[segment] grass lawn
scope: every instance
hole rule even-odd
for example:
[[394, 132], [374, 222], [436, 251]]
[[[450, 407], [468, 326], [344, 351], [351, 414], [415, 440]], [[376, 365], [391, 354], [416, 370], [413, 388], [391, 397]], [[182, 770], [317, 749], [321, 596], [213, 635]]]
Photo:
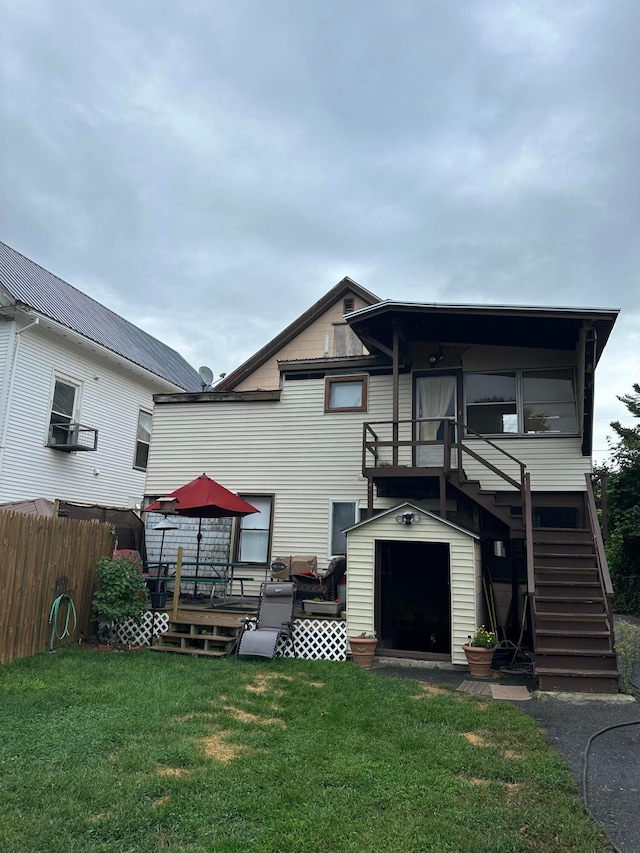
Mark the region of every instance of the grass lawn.
[[0, 849], [5, 853], [206, 853], [266, 851], [273, 853], [428, 853], [515, 853], [521, 851], [600, 853], [607, 847], [597, 827], [584, 815], [573, 780], [558, 755], [546, 746], [533, 721], [513, 706], [369, 673], [349, 664], [287, 660], [238, 662], [148, 653], [103, 653], [70, 645], [51, 655], [41, 655], [0, 668]]

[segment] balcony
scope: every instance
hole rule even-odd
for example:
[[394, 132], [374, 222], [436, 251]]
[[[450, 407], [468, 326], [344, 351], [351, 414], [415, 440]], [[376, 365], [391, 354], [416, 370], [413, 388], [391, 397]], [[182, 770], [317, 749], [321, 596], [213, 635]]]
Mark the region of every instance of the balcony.
[[49, 428], [47, 447], [56, 450], [66, 452], [89, 451], [96, 451], [97, 447], [98, 433], [97, 429], [75, 423], [68, 424], [52, 424]]
[[[493, 441], [471, 429], [453, 418], [426, 418], [363, 423], [362, 469], [363, 477], [378, 481], [386, 479], [440, 477], [459, 471], [463, 478], [462, 465], [464, 461], [472, 463], [472, 467], [487, 469], [514, 489], [521, 490], [525, 471], [525, 465]], [[479, 450], [483, 450], [487, 457], [480, 455]]]

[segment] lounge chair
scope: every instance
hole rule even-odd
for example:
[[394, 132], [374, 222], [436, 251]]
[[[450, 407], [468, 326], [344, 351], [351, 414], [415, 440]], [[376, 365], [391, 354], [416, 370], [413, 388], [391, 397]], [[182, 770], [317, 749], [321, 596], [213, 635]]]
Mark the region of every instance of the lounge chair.
[[236, 659], [241, 655], [253, 655], [274, 658], [279, 640], [283, 637], [290, 642], [295, 655], [293, 635], [293, 617], [295, 585], [291, 582], [266, 581], [261, 586], [261, 594], [256, 625], [253, 629], [248, 623], [252, 620], [245, 620], [236, 649]]

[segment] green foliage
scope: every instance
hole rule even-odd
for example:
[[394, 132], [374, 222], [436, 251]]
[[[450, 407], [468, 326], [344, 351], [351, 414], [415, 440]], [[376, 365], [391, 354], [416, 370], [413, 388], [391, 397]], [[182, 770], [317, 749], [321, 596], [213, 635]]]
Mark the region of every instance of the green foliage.
[[634, 672], [640, 655], [640, 627], [621, 619], [616, 626], [616, 648], [621, 691], [625, 693], [637, 693], [633, 683]]
[[[609, 535], [606, 545], [607, 559], [610, 567], [615, 594], [614, 606], [617, 611], [640, 616], [640, 425], [625, 427], [615, 420], [610, 424], [617, 437], [617, 442], [613, 446], [612, 465], [601, 468], [598, 473], [606, 475]], [[633, 416], [640, 417], [640, 384], [634, 383], [633, 393], [619, 397]]]
[[147, 588], [139, 570], [134, 566], [130, 560], [122, 557], [115, 559], [103, 557], [97, 561], [98, 589], [94, 595], [92, 605], [93, 618], [100, 622], [114, 623], [132, 619], [139, 624], [143, 614], [147, 607]]
[[512, 705], [446, 690], [432, 694], [414, 681], [369, 673], [347, 663], [277, 659], [271, 662], [216, 660], [140, 652], [133, 654], [102, 653], [68, 645], [54, 655], [42, 654], [0, 668], [0, 767], [0, 849], [5, 853], [254, 853], [398, 853], [600, 853], [607, 847], [598, 827], [585, 815], [575, 784], [559, 754], [550, 748], [534, 721]]

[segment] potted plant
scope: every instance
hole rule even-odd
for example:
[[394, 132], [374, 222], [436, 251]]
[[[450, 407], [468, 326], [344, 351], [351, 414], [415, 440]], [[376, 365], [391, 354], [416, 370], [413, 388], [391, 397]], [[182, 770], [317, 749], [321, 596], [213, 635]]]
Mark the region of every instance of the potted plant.
[[130, 619], [140, 625], [143, 613], [147, 610], [147, 588], [139, 570], [134, 566], [130, 560], [122, 557], [114, 559], [103, 557], [98, 559], [97, 564], [98, 588], [94, 595], [92, 603], [92, 616], [98, 623], [98, 638], [104, 642], [112, 643], [116, 624]]
[[356, 636], [348, 638], [351, 649], [353, 662], [363, 668], [369, 668], [372, 666], [378, 641], [376, 637], [375, 633], [364, 632]]
[[331, 601], [318, 598], [312, 599], [303, 599], [303, 608], [305, 613], [325, 615], [337, 616], [342, 608], [342, 605], [339, 600]]
[[469, 665], [470, 675], [477, 677], [489, 677], [495, 649], [498, 643], [496, 633], [486, 629], [484, 625], [477, 628], [473, 637], [469, 636], [468, 643], [462, 646]]

